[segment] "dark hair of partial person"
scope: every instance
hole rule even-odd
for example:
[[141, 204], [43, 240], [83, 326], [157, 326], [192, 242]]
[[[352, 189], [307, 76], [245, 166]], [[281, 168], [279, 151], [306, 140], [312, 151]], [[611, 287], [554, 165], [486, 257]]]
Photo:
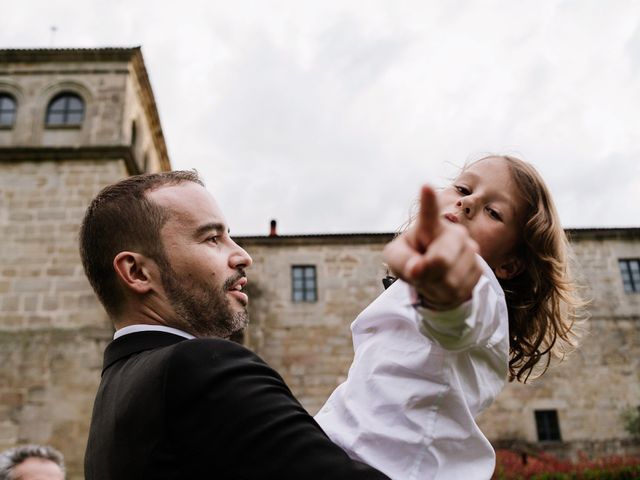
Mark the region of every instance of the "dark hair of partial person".
[[122, 306], [123, 293], [119, 287], [113, 265], [114, 256], [123, 251], [133, 251], [152, 259], [162, 265], [167, 265], [166, 256], [159, 233], [169, 217], [169, 212], [148, 198], [147, 193], [160, 187], [176, 185], [186, 182], [191, 182], [204, 186], [203, 182], [195, 170], [144, 174], [129, 177], [106, 187], [93, 199], [87, 209], [80, 229], [79, 238], [80, 254], [85, 273], [90, 283], [107, 312], [112, 317], [118, 315]]
[[51, 446], [30, 444], [19, 446], [3, 451], [0, 455], [0, 480], [16, 480], [13, 474], [15, 467], [30, 458], [37, 458], [51, 461], [57, 465], [65, 475], [65, 468], [63, 455], [57, 450]]

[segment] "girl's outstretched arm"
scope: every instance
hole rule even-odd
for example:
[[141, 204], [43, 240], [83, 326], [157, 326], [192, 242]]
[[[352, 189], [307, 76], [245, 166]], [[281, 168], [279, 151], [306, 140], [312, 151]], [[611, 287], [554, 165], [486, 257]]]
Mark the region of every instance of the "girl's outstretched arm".
[[389, 267], [397, 276], [413, 286], [426, 306], [436, 310], [448, 310], [458, 306], [470, 298], [474, 287], [483, 273], [476, 257], [478, 246], [470, 237], [465, 227], [448, 221], [441, 217], [434, 189], [425, 185], [421, 189], [420, 210], [415, 224], [385, 247], [384, 258]]

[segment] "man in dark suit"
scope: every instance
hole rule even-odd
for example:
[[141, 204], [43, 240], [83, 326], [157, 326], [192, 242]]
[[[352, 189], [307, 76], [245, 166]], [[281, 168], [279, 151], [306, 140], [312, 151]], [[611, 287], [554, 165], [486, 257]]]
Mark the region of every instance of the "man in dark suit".
[[367, 466], [351, 459], [333, 443], [294, 397], [278, 373], [249, 350], [227, 339], [247, 325], [247, 296], [242, 290], [247, 281], [245, 271], [252, 263], [250, 256], [232, 240], [223, 214], [195, 172], [170, 172], [131, 177], [104, 189], [89, 206], [80, 233], [80, 252], [87, 277], [114, 323], [116, 334], [106, 350], [102, 378], [95, 402], [85, 460], [85, 473], [87, 480], [286, 479], [380, 479], [388, 477]]

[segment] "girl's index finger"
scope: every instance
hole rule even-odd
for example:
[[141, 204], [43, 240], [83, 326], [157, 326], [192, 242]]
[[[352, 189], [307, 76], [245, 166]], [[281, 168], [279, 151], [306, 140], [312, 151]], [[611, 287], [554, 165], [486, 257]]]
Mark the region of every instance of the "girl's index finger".
[[427, 185], [424, 185], [421, 190], [420, 203], [420, 210], [418, 216], [416, 232], [419, 241], [422, 246], [426, 248], [440, 233], [442, 227], [436, 195], [434, 189]]

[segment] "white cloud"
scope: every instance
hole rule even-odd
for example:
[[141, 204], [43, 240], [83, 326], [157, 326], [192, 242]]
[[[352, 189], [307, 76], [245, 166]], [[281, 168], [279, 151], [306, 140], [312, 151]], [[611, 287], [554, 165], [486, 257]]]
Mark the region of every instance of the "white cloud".
[[236, 233], [266, 233], [269, 218], [277, 217], [283, 233], [392, 230], [402, 222], [422, 180], [440, 183], [468, 158], [492, 151], [518, 152], [540, 169], [553, 190], [565, 226], [640, 226], [639, 122], [640, 4], [632, 0], [511, 2], [506, 0], [429, 2], [296, 1], [236, 2], [190, 0], [166, 3], [146, 1], [124, 2], [24, 0], [19, 6], [4, 11], [0, 47], [49, 46], [51, 25], [57, 25], [56, 46], [142, 45], [174, 167], [200, 169], [225, 210]]

